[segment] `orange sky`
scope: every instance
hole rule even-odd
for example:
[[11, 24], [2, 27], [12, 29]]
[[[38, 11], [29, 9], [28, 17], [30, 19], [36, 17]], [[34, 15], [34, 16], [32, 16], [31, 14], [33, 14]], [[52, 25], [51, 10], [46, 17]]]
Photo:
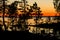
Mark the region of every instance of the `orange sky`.
[[54, 9], [53, 0], [31, 0], [33, 1], [29, 0], [31, 1], [28, 0], [29, 4], [31, 5], [35, 2], [37, 2], [38, 6], [39, 7], [40, 7], [43, 14], [43, 16], [53, 16], [57, 15], [58, 17], [58, 15], [55, 8]]
[[[37, 2], [38, 6], [39, 7], [40, 7], [43, 14], [43, 16], [55, 16], [57, 14], [58, 17], [58, 15], [56, 11], [53, 4], [53, 0], [27, 0], [29, 5], [31, 5], [32, 6], [34, 2]], [[15, 0], [9, 0], [11, 4], [13, 1], [17, 1]], [[20, 1], [22, 0], [18, 0]]]

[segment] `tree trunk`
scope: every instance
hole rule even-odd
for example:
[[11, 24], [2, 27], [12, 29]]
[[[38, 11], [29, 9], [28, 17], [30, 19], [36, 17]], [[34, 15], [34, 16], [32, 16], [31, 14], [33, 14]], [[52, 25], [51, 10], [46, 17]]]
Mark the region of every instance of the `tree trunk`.
[[6, 31], [6, 27], [4, 19], [5, 9], [5, 0], [3, 0], [3, 25]]

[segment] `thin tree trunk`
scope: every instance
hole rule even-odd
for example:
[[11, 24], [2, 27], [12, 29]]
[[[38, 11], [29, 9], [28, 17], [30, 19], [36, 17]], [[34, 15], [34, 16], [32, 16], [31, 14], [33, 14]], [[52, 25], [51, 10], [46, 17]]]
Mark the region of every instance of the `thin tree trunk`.
[[6, 27], [4, 19], [5, 9], [5, 0], [3, 0], [3, 25], [5, 28], [6, 31]]

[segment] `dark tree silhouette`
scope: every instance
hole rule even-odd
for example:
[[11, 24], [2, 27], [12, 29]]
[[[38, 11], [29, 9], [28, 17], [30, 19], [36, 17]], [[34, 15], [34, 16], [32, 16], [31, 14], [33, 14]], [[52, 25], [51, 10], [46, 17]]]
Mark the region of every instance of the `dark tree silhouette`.
[[[9, 16], [11, 18], [12, 21], [11, 22], [12, 23], [12, 27], [14, 22], [14, 20], [17, 15], [16, 14], [17, 7], [16, 6], [17, 6], [16, 1], [12, 3], [11, 5], [9, 5]], [[15, 15], [14, 14], [15, 14]], [[14, 16], [13, 15], [14, 15]]]
[[3, 0], [3, 25], [5, 28], [6, 31], [6, 27], [4, 19], [5, 11], [5, 1], [6, 1], [8, 0]]

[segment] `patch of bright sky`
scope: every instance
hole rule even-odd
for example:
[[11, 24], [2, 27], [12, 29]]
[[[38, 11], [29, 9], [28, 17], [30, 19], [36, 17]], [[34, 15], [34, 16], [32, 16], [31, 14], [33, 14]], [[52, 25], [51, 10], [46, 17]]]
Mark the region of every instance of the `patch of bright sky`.
[[[34, 2], [37, 2], [38, 6], [40, 7], [43, 12], [48, 12], [46, 13], [54, 12], [52, 13], [56, 12], [53, 5], [53, 0], [27, 0], [29, 5], [33, 5]], [[11, 3], [15, 1], [22, 1], [20, 0], [8, 0], [10, 4]]]

